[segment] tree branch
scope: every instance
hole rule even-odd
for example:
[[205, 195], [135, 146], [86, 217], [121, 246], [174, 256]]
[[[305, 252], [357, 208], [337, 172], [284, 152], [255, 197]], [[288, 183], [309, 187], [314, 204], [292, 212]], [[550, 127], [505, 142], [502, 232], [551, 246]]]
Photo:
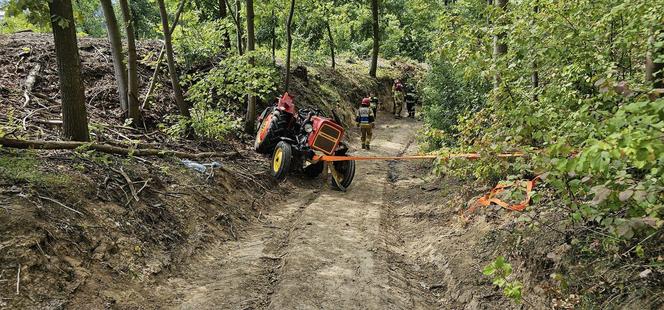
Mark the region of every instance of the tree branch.
[[226, 157], [235, 156], [239, 154], [238, 152], [228, 152], [222, 153], [216, 152], [188, 153], [179, 151], [163, 149], [137, 148], [139, 149], [126, 148], [109, 145], [74, 141], [49, 141], [27, 140], [12, 139], [4, 137], [0, 139], [0, 146], [12, 148], [23, 149], [56, 150], [73, 150], [79, 148], [93, 150], [104, 153], [129, 156], [140, 156], [175, 157], [189, 159], [198, 159], [212, 157]]

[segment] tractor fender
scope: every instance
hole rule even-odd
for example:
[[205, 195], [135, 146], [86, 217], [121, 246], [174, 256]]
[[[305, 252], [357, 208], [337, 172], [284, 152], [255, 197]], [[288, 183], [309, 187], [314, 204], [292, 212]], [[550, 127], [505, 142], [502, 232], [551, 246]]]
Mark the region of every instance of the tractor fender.
[[292, 145], [296, 145], [297, 143], [294, 139], [287, 137], [282, 137], [284, 136], [277, 138], [280, 140], [278, 141], [283, 141], [288, 143]]

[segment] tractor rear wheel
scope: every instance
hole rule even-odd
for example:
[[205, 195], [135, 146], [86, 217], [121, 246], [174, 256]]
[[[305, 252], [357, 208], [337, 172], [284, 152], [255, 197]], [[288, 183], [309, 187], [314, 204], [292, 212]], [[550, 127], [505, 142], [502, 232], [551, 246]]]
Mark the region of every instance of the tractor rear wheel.
[[336, 189], [344, 191], [350, 186], [354, 178], [355, 172], [355, 160], [349, 160], [347, 161], [337, 161], [333, 163], [334, 168], [338, 174], [337, 178], [332, 177], [332, 186]]
[[286, 176], [290, 169], [291, 162], [292, 158], [292, 149], [291, 145], [281, 140], [276, 146], [273, 153], [272, 160], [272, 173], [274, 177], [278, 180], [283, 180]]
[[279, 137], [285, 133], [287, 126], [287, 120], [283, 113], [277, 112], [279, 113], [270, 113], [266, 115], [257, 132], [254, 148], [258, 153], [268, 154], [273, 151], [275, 146], [279, 141]]

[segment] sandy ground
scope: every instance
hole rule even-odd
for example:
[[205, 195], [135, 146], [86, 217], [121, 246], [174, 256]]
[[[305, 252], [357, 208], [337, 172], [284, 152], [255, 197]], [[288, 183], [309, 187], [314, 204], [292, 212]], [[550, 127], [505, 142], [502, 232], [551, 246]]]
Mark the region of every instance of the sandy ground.
[[[154, 291], [159, 307], [178, 309], [383, 309], [502, 308], [499, 304], [480, 306], [484, 298], [494, 296], [493, 292], [483, 295], [461, 290], [449, 293], [448, 287], [476, 277], [479, 266], [465, 266], [462, 259], [457, 262], [460, 266], [473, 268], [474, 275], [470, 278], [450, 265], [447, 241], [453, 236], [459, 236], [449, 224], [450, 217], [436, 216], [438, 223], [430, 223], [431, 209], [424, 194], [431, 191], [426, 180], [430, 163], [383, 161], [357, 162], [357, 173], [353, 185], [344, 193], [332, 190], [326, 183], [312, 188], [297, 188], [290, 198], [262, 213], [261, 219], [238, 240], [210, 247], [176, 277], [165, 279]], [[416, 152], [415, 134], [421, 123], [411, 119], [394, 120], [385, 113], [379, 119], [370, 151], [355, 151], [362, 155], [397, 155]], [[454, 257], [466, 257], [462, 247]], [[453, 272], [462, 273], [452, 277]]]

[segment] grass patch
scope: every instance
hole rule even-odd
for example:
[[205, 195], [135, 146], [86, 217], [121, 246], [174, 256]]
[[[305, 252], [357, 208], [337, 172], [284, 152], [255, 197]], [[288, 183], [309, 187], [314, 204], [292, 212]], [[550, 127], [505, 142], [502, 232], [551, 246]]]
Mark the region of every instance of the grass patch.
[[26, 152], [12, 152], [0, 151], [0, 184], [10, 185], [27, 184], [45, 187], [63, 187], [71, 184], [71, 179], [67, 174], [45, 172], [40, 169], [40, 162], [36, 159], [34, 155]]

